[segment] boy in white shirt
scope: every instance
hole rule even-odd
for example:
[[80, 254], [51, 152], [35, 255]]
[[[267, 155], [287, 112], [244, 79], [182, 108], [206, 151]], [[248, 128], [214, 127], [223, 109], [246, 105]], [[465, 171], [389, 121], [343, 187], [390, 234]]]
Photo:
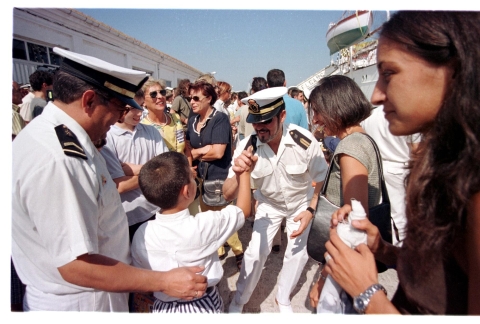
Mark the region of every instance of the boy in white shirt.
[[[139, 183], [142, 191], [147, 200], [161, 208], [161, 213], [157, 212], [156, 219], [143, 224], [134, 235], [131, 248], [133, 265], [147, 269], [163, 271], [188, 265], [201, 265], [206, 267], [203, 273], [208, 279], [208, 287], [204, 296], [187, 301], [178, 299], [159, 292], [154, 292], [155, 300], [152, 311], [170, 313], [223, 313], [223, 301], [216, 286], [223, 276], [223, 268], [219, 259], [217, 251], [229, 237], [244, 225], [245, 218], [249, 216], [250, 210], [250, 171], [238, 176], [240, 182], [237, 206], [229, 205], [219, 211], [210, 211], [198, 213], [195, 217], [190, 214], [188, 208], [195, 198], [197, 186], [194, 175], [185, 156], [177, 152], [167, 152], [159, 155], [143, 165], [139, 175]], [[253, 166], [257, 158], [250, 154]]]

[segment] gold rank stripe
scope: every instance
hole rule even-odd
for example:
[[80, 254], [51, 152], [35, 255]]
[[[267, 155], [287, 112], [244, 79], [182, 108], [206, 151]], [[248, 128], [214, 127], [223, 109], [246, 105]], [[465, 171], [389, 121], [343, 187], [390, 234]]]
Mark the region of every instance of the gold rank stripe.
[[83, 148], [77, 145], [76, 143], [72, 142], [67, 142], [63, 143], [64, 145], [65, 146], [69, 146], [71, 145], [77, 148], [82, 152], [84, 152]]
[[249, 108], [249, 113], [256, 115], [265, 114], [275, 109], [281, 105], [285, 103], [284, 102], [282, 99], [281, 101], [274, 105], [270, 107], [264, 109], [260, 109], [260, 111], [256, 113], [251, 111]]
[[63, 150], [64, 152], [68, 152], [72, 153], [76, 155], [82, 156], [86, 158], [88, 157], [84, 154], [84, 153], [73, 150], [67, 149], [64, 148]]
[[135, 94], [134, 92], [124, 89], [113, 84], [107, 81], [105, 81], [104, 86], [111, 90], [126, 96], [132, 98], [134, 98]]
[[310, 142], [309, 142], [303, 138], [300, 138], [300, 142], [308, 148], [310, 146]]

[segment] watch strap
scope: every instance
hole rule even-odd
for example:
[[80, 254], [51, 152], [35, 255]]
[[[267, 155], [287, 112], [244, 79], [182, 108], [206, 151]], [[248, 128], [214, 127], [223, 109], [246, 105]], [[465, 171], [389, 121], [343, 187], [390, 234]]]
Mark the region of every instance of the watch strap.
[[[363, 314], [365, 311], [367, 307], [370, 302], [371, 297], [378, 291], [383, 291], [387, 297], [387, 292], [383, 285], [376, 283], [367, 288], [363, 293], [354, 298], [354, 302], [353, 305], [356, 311]], [[358, 303], [355, 301], [359, 299], [362, 299], [363, 303], [361, 304], [361, 308], [358, 307]]]
[[313, 209], [313, 208], [309, 206], [309, 207], [306, 208], [307, 211], [311, 212], [312, 215], [315, 215], [315, 209]]

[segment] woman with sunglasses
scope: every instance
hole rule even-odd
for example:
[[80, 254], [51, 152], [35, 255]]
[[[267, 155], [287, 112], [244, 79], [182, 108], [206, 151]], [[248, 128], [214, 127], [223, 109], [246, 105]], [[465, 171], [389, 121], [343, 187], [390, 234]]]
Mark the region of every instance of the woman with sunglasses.
[[[204, 81], [198, 81], [189, 86], [189, 95], [191, 99], [190, 103], [192, 110], [196, 115], [188, 120], [188, 127], [186, 135], [186, 139], [187, 145], [186, 154], [192, 166], [196, 169], [198, 177], [202, 178], [206, 171], [206, 180], [225, 180], [227, 177], [232, 158], [232, 132], [228, 116], [214, 108], [213, 105], [217, 100], [217, 95], [214, 87], [210, 84]], [[237, 266], [240, 267], [243, 256], [243, 248], [236, 232], [227, 241], [236, 257]], [[201, 211], [214, 210], [220, 210], [225, 206], [210, 206], [204, 203], [202, 197], [199, 197]], [[221, 258], [227, 257], [223, 247], [218, 251]]]
[[142, 120], [142, 124], [152, 125], [159, 131], [167, 146], [170, 151], [175, 151], [180, 153], [184, 153], [185, 147], [185, 139], [183, 125], [179, 116], [174, 112], [169, 113], [166, 109], [166, 91], [160, 81], [150, 79], [144, 84], [142, 88], [144, 92], [145, 106], [149, 112]]
[[[377, 64], [379, 75], [371, 100], [375, 105], [382, 105], [391, 133], [398, 136], [421, 132], [422, 140], [411, 161], [406, 188], [406, 236], [400, 248], [383, 241], [376, 227], [367, 220], [352, 222], [352, 226], [367, 231], [367, 244], [353, 250], [343, 245], [334, 228], [330, 230], [330, 240], [325, 244], [330, 258], [325, 269], [353, 298], [363, 313], [375, 313], [480, 315], [480, 84], [480, 71], [478, 64], [480, 57], [480, 16], [480, 12], [399, 11], [382, 27], [377, 50]], [[391, 302], [382, 291], [375, 292], [378, 282], [374, 258], [396, 267], [400, 284]], [[351, 210], [345, 205], [332, 216], [333, 227]]]

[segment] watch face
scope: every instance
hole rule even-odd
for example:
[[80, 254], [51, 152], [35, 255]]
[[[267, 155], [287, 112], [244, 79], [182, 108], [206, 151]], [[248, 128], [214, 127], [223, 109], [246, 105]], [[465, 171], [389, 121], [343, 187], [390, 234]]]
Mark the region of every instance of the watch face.
[[362, 296], [360, 296], [354, 299], [354, 308], [358, 311], [363, 313], [365, 311], [366, 305], [369, 302]]

